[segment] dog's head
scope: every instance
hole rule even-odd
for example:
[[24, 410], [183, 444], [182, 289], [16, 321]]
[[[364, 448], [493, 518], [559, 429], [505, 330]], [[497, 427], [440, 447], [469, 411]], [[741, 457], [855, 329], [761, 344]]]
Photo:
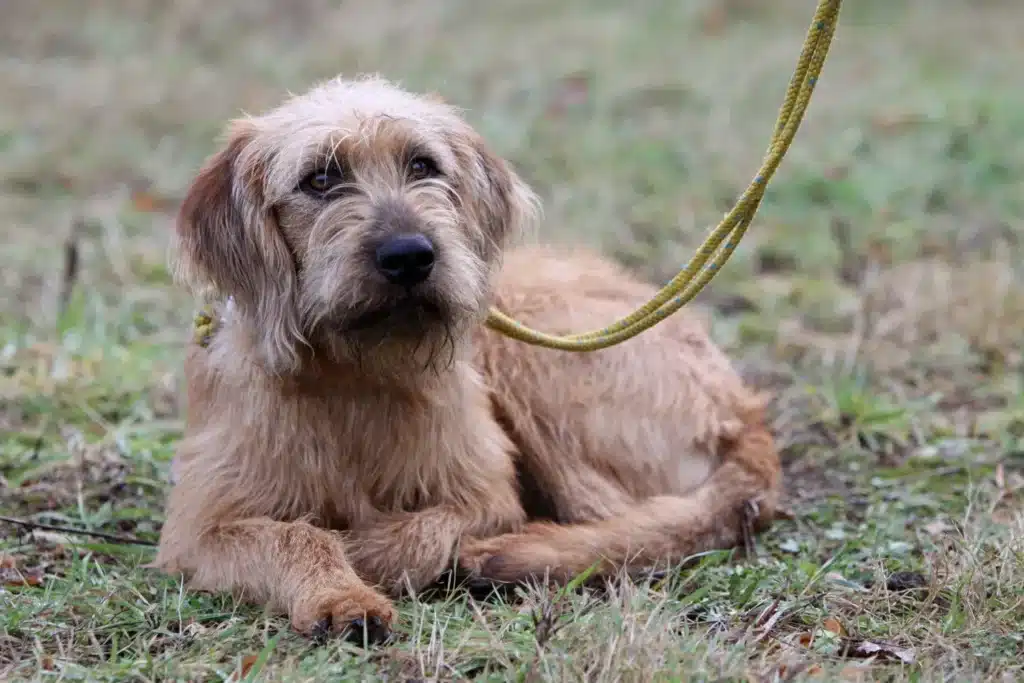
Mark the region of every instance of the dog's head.
[[228, 128], [225, 144], [200, 170], [182, 203], [177, 228], [177, 275], [190, 285], [232, 297], [265, 366], [276, 373], [298, 370], [303, 346], [341, 361], [376, 355], [387, 362], [436, 360], [485, 314], [490, 298], [491, 281], [506, 243], [537, 217], [537, 199], [502, 158], [495, 156], [455, 109], [433, 97], [413, 95], [381, 79], [327, 82], [263, 115], [234, 121]]

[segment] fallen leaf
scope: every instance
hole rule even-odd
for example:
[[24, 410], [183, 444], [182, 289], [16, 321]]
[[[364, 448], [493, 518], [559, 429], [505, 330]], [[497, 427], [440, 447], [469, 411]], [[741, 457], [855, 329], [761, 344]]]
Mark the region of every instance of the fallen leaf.
[[799, 645], [809, 648], [813, 642], [813, 634], [810, 632], [802, 632], [796, 636], [796, 640]]
[[905, 664], [913, 664], [916, 658], [912, 650], [883, 642], [861, 641], [848, 643], [840, 652], [847, 657], [872, 658], [887, 660], [898, 660]]
[[258, 659], [258, 655], [250, 654], [243, 658], [240, 666], [240, 670], [242, 678], [246, 677]]
[[836, 635], [841, 636], [845, 635], [845, 630], [840, 621], [831, 617], [825, 619], [822, 625], [823, 629]]
[[257, 654], [250, 654], [242, 657], [238, 667], [231, 674], [228, 679], [231, 683], [236, 683], [246, 678], [257, 661], [259, 657]]
[[37, 572], [22, 572], [12, 569], [8, 569], [0, 572], [0, 584], [10, 587], [35, 587], [43, 584], [43, 577]]
[[16, 562], [12, 556], [5, 554], [0, 554], [0, 569], [12, 569], [16, 566]]

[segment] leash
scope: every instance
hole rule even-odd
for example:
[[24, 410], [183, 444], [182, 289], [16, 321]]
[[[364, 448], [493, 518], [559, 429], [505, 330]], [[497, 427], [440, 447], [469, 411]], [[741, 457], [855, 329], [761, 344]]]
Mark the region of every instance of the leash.
[[697, 295], [729, 259], [755, 216], [768, 183], [781, 162], [797, 132], [824, 64], [834, 34], [842, 0], [819, 0], [815, 13], [782, 105], [768, 151], [759, 171], [733, 208], [710, 234], [687, 265], [646, 304], [629, 315], [600, 330], [564, 336], [548, 334], [530, 328], [492, 307], [486, 323], [491, 328], [509, 337], [528, 344], [565, 351], [586, 352], [611, 347], [638, 335], [674, 313]]
[[[532, 329], [492, 307], [486, 322], [487, 326], [513, 339], [532, 345], [565, 351], [586, 352], [612, 347], [636, 336], [665, 319], [693, 299], [708, 283], [730, 258], [756, 214], [768, 183], [788, 150], [802, 120], [832, 42], [842, 0], [818, 0], [818, 4], [780, 110], [770, 145], [760, 169], [734, 207], [705, 240], [689, 263], [649, 301], [631, 314], [600, 330], [564, 336], [553, 335]], [[205, 347], [220, 323], [210, 307], [205, 307], [194, 318], [194, 340]]]

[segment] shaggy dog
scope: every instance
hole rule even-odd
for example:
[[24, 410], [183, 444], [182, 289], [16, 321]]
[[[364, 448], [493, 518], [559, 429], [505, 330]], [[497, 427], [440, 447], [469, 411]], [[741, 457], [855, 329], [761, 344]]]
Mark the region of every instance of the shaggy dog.
[[753, 507], [760, 528], [773, 517], [780, 481], [779, 460], [762, 413], [762, 399], [747, 389], [697, 320], [680, 313], [625, 344], [589, 354], [554, 351], [507, 339], [483, 325], [490, 304], [540, 330], [565, 333], [601, 328], [647, 300], [655, 290], [595, 254], [509, 246], [539, 215], [536, 196], [453, 108], [434, 97], [413, 95], [379, 78], [329, 81], [261, 116], [234, 121], [220, 150], [201, 168], [181, 206], [177, 230], [177, 276], [218, 303], [216, 328], [206, 344], [192, 344], [187, 354], [187, 430], [174, 462], [174, 478], [155, 567], [185, 574], [197, 590], [230, 591], [286, 613], [301, 633], [327, 627], [385, 638], [395, 615], [391, 599], [405, 591], [420, 591], [452, 567], [478, 579], [509, 583], [540, 576], [560, 582], [597, 564], [599, 575], [739, 544]]

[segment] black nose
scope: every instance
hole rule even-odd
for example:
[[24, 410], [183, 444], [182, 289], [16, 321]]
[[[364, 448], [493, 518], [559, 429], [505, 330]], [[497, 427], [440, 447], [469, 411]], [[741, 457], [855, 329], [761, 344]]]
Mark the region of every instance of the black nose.
[[394, 236], [378, 247], [376, 253], [376, 264], [378, 269], [391, 283], [407, 287], [411, 287], [426, 280], [433, 268], [435, 257], [433, 246], [427, 238], [420, 234]]

